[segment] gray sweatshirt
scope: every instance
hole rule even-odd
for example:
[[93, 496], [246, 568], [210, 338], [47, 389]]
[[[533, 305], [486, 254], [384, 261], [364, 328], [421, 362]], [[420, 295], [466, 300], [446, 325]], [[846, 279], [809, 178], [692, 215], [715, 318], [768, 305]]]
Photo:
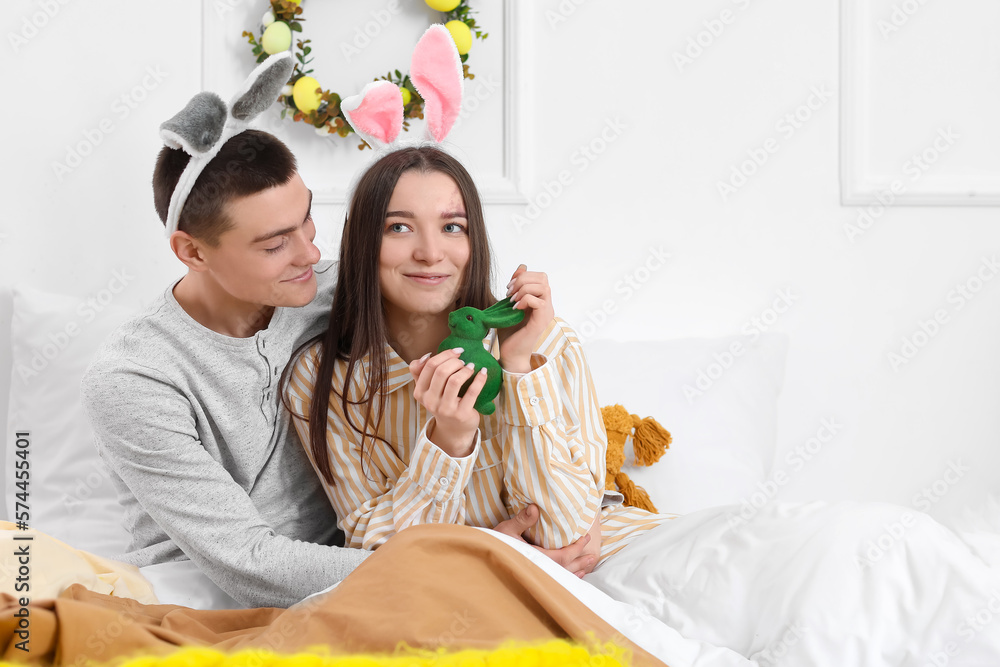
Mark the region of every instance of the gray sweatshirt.
[[248, 606], [287, 606], [342, 579], [370, 553], [337, 546], [336, 518], [280, 401], [276, 383], [298, 345], [325, 328], [336, 279], [335, 263], [326, 260], [314, 266], [319, 292], [311, 304], [301, 308], [276, 307], [268, 327], [245, 339], [215, 333], [193, 320], [178, 304], [170, 288], [141, 314], [121, 326], [107, 339], [82, 380], [82, 398], [95, 432], [98, 450], [110, 469], [132, 538], [128, 553], [117, 558], [140, 567], [189, 558], [228, 595]]

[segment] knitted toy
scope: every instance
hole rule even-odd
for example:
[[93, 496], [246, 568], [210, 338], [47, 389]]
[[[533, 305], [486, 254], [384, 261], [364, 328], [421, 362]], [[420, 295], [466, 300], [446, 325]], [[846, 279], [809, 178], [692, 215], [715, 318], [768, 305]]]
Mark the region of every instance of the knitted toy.
[[625, 461], [625, 442], [631, 435], [636, 465], [648, 466], [658, 461], [669, 447], [673, 437], [652, 416], [641, 419], [636, 415], [631, 414], [622, 406], [618, 404], [602, 408], [602, 414], [608, 438], [608, 444], [606, 456], [606, 490], [620, 492], [624, 497], [624, 504], [656, 513], [657, 511], [646, 491], [633, 483], [625, 473], [621, 472], [621, 468]]
[[[483, 415], [492, 414], [495, 410], [494, 400], [499, 393], [502, 383], [502, 371], [498, 361], [482, 344], [490, 328], [504, 328], [516, 325], [524, 319], [524, 311], [513, 309], [509, 297], [481, 311], [472, 307], [464, 307], [451, 312], [447, 318], [451, 334], [439, 345], [438, 352], [459, 347], [464, 348], [460, 358], [463, 362], [475, 364], [475, 373], [485, 367], [487, 371], [487, 379], [475, 403], [475, 409]], [[475, 378], [475, 374], [460, 388], [459, 395], [463, 396]]]

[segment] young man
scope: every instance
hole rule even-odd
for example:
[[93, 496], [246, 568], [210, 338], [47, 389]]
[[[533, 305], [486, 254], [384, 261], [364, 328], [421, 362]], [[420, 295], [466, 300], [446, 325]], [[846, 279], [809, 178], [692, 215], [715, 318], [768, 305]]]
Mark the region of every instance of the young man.
[[[269, 134], [249, 129], [231, 138], [203, 171], [182, 209], [178, 229], [170, 237], [171, 249], [189, 270], [140, 315], [116, 330], [84, 376], [82, 392], [101, 455], [112, 471], [133, 543], [121, 560], [140, 567], [188, 557], [227, 594], [247, 606], [286, 606], [345, 577], [365, 556], [365, 552], [336, 547], [336, 521], [274, 389], [294, 349], [324, 328], [334, 288], [330, 262], [320, 262], [310, 210], [312, 196], [297, 173], [295, 160], [284, 144]], [[153, 181], [155, 205], [164, 222], [171, 196], [190, 157], [179, 149], [163, 148], [157, 161]]]
[[[170, 235], [170, 247], [188, 271], [142, 313], [122, 326], [107, 340], [83, 379], [82, 393], [101, 455], [111, 470], [132, 538], [128, 553], [118, 559], [140, 567], [188, 558], [226, 594], [246, 606], [287, 606], [342, 579], [371, 552], [340, 547], [335, 517], [275, 390], [293, 351], [325, 328], [333, 293], [335, 272], [312, 243], [316, 230], [311, 215], [311, 194], [297, 173], [295, 158], [281, 141], [266, 133], [248, 129], [228, 140], [199, 176], [180, 213], [177, 230]], [[159, 216], [166, 222], [171, 198], [190, 157], [180, 149], [163, 148], [153, 175], [154, 199]], [[581, 555], [586, 539], [549, 555], [572, 571], [581, 573], [593, 568], [592, 557]], [[517, 537], [537, 519], [537, 509], [502, 524], [498, 530]]]

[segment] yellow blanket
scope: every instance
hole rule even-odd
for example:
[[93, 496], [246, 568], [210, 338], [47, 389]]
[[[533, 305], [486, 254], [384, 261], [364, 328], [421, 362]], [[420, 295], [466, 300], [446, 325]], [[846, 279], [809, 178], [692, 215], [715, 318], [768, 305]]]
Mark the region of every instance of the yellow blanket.
[[146, 604], [159, 603], [150, 585], [136, 567], [79, 550], [34, 529], [18, 530], [12, 522], [0, 521], [0, 593], [5, 593], [17, 599], [24, 597], [34, 600], [57, 597], [73, 584], [80, 584], [89, 590], [114, 597], [131, 598]]

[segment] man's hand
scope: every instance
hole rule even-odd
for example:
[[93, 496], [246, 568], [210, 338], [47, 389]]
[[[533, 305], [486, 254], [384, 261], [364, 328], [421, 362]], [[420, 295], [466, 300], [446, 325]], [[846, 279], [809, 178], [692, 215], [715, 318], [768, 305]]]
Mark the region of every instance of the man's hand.
[[[575, 575], [581, 578], [592, 571], [599, 557], [593, 553], [587, 553], [586, 548], [592, 539], [593, 528], [589, 533], [572, 544], [560, 549], [546, 549], [533, 545], [532, 546]], [[493, 529], [509, 536], [527, 543], [521, 535], [538, 522], [539, 512], [537, 505], [530, 504], [514, 517], [499, 524]]]
[[599, 510], [587, 535], [591, 538], [584, 551], [584, 555], [591, 555], [595, 558], [595, 563], [599, 561], [602, 548], [602, 538], [601, 515]]

